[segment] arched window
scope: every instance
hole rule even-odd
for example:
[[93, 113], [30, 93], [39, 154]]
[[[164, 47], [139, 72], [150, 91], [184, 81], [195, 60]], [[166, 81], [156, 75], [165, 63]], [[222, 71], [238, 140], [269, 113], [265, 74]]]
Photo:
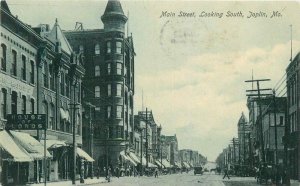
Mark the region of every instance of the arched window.
[[12, 50], [12, 64], [11, 73], [12, 75], [17, 76], [17, 52], [14, 50]]
[[21, 71], [22, 79], [26, 81], [26, 56], [22, 55], [22, 66]]
[[34, 84], [34, 77], [35, 73], [34, 72], [35, 66], [34, 65], [34, 61], [31, 60], [30, 63], [31, 66], [30, 71], [30, 83], [33, 84]]
[[96, 77], [100, 76], [100, 67], [101, 66], [97, 65], [95, 67], [95, 75]]
[[7, 107], [7, 90], [3, 88], [1, 91], [1, 95], [2, 94], [0, 98], [1, 98], [1, 118], [7, 119], [6, 118], [7, 112], [6, 113]]
[[100, 54], [100, 46], [101, 45], [97, 44], [95, 46], [95, 54], [98, 55]]
[[34, 99], [31, 99], [30, 102], [30, 109], [31, 109], [30, 113], [33, 114], [34, 114], [34, 112], [35, 104], [34, 106], [35, 102]]
[[26, 96], [23, 95], [22, 98], [22, 114], [26, 114]]
[[52, 129], [54, 129], [55, 123], [54, 115], [55, 115], [54, 105], [52, 104], [50, 104], [49, 120], [49, 127], [47, 128]]
[[95, 97], [98, 98], [100, 97], [100, 86], [95, 86]]
[[6, 45], [2, 44], [1, 45], [1, 55], [2, 53], [1, 58], [1, 70], [6, 71], [6, 57], [7, 49]]

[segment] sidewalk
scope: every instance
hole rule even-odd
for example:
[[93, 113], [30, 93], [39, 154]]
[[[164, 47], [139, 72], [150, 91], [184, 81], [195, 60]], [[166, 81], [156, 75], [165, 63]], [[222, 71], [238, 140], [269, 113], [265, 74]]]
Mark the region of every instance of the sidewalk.
[[[76, 180], [76, 186], [87, 185], [102, 183], [106, 183], [107, 182], [105, 178], [106, 177], [100, 177], [98, 180], [95, 176], [93, 179], [89, 178], [85, 179], [84, 182], [85, 183], [80, 183], [80, 181], [78, 180]], [[68, 181], [61, 181], [51, 182], [47, 182], [47, 186], [72, 186], [72, 181], [70, 180], [66, 180]], [[27, 186], [44, 186], [44, 183], [39, 183], [37, 184], [27, 184]]]

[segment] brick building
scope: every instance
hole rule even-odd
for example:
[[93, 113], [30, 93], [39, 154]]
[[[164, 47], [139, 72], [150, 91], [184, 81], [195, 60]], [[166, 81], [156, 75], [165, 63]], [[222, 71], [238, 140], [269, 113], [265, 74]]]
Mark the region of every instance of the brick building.
[[[133, 99], [134, 93], [134, 58], [135, 54], [133, 44], [133, 37], [125, 35], [125, 25], [127, 21], [127, 17], [125, 16], [120, 1], [113, 1], [109, 0], [107, 4], [105, 11], [101, 18], [104, 25], [104, 29], [92, 29], [88, 30], [81, 28], [76, 30], [64, 32], [73, 49], [81, 54], [84, 58], [84, 67], [86, 74], [83, 80], [83, 87], [82, 91], [83, 101], [95, 104], [93, 122], [93, 156], [100, 167], [108, 166], [110, 165], [115, 166], [119, 164], [120, 152], [133, 148], [134, 116], [134, 103]], [[83, 144], [89, 144], [89, 135], [90, 125], [88, 121], [83, 122], [84, 137]], [[88, 114], [89, 107], [85, 107], [84, 111]]]
[[285, 145], [286, 161], [287, 159], [285, 166], [288, 168], [291, 179], [296, 179], [300, 181], [300, 163], [299, 159], [300, 153], [300, 118], [299, 120], [300, 114], [300, 110], [299, 103], [300, 99], [299, 95], [300, 87], [299, 75], [300, 71], [299, 72], [300, 53], [298, 53], [286, 69], [287, 77], [287, 124], [285, 130], [285, 135], [283, 139]]
[[[46, 114], [47, 120], [47, 134], [46, 139], [48, 151], [47, 172], [46, 179], [50, 181], [72, 178], [72, 174], [73, 142], [72, 133], [76, 132], [76, 146], [81, 147], [82, 142], [81, 117], [81, 100], [80, 98], [81, 80], [84, 74], [84, 70], [82, 66], [82, 61], [77, 54], [73, 52], [62, 32], [57, 21], [56, 21], [51, 31], [48, 25], [43, 25], [33, 28], [22, 22], [17, 18], [12, 15], [5, 1], [1, 1], [1, 45], [0, 84], [1, 93], [0, 96], [0, 132], [2, 137], [7, 136], [14, 135], [14, 140], [5, 139], [0, 141], [6, 143], [11, 142], [12, 144], [16, 143], [21, 148], [25, 149], [29, 155], [26, 161], [18, 161], [18, 153], [10, 153], [10, 149], [2, 148], [1, 162], [2, 178], [4, 184], [23, 184], [29, 182], [38, 182], [44, 180], [42, 157], [43, 153], [33, 155], [29, 148], [27, 150], [29, 144], [40, 144], [37, 140], [45, 140], [43, 132], [34, 130], [18, 132], [11, 131], [6, 134], [1, 128], [7, 124], [7, 114]], [[76, 149], [80, 159], [87, 160], [88, 156], [84, 157], [81, 148]], [[17, 164], [20, 167], [19, 174], [15, 174]], [[77, 107], [75, 111], [70, 104], [76, 103]], [[75, 125], [75, 132], [70, 126]], [[75, 173], [78, 175], [80, 169]]]

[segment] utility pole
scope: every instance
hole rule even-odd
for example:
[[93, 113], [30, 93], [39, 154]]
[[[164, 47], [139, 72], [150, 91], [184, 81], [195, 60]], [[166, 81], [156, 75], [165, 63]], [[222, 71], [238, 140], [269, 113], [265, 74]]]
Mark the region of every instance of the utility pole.
[[147, 106], [146, 109], [146, 168], [148, 168], [148, 115]]
[[235, 138], [233, 138], [233, 142], [234, 154], [234, 165], [236, 162], [236, 149]]
[[[76, 139], [76, 109], [77, 111], [78, 107], [75, 107], [79, 104], [76, 104], [76, 98], [75, 100], [76, 94], [76, 89], [77, 81], [74, 76], [74, 82], [72, 86], [73, 86], [73, 104], [70, 104], [70, 105], [73, 110], [73, 124], [72, 128], [73, 132], [72, 131], [73, 143], [73, 168], [72, 173], [73, 171], [72, 180], [72, 184], [75, 185], [76, 183], [76, 157], [77, 151], [76, 153], [77, 148]], [[73, 109], [72, 107], [73, 105]]]
[[141, 169], [141, 175], [143, 175], [143, 164], [142, 166], [143, 162], [142, 164], [143, 150], [143, 129], [141, 126], [141, 151], [140, 155]]
[[276, 106], [277, 108], [276, 101], [276, 93], [274, 89], [273, 92], [273, 98], [274, 106], [273, 104], [274, 108], [274, 122], [275, 138], [275, 168], [276, 166], [275, 171], [275, 182], [277, 185], [277, 178], [278, 164], [278, 160], [277, 162], [278, 157], [278, 153], [277, 138], [277, 116], [276, 112], [277, 110]]
[[[90, 154], [92, 158], [94, 158], [93, 155], [93, 132], [94, 134], [92, 119], [92, 107], [94, 108], [95, 106], [88, 102], [87, 101], [86, 105], [89, 106], [89, 133], [88, 135], [90, 140], [88, 141], [90, 141], [89, 146], [90, 144], [89, 150], [90, 148]], [[94, 175], [93, 166], [93, 162], [91, 162], [91, 177], [92, 179]]]
[[257, 94], [247, 94], [248, 98], [249, 97], [255, 96], [258, 100], [259, 112], [259, 117], [258, 119], [259, 123], [258, 125], [260, 133], [259, 135], [260, 139], [261, 156], [262, 163], [266, 162], [265, 161], [264, 143], [263, 134], [263, 128], [262, 123], [263, 125], [262, 119], [262, 115], [261, 100], [261, 96], [269, 96], [273, 94], [263, 93], [260, 92], [262, 91], [270, 91], [273, 89], [261, 89], [260, 86], [260, 82], [270, 81], [270, 79], [259, 79], [255, 80], [251, 79], [253, 80], [248, 80], [244, 82], [252, 82], [250, 83], [256, 82], [257, 86], [257, 90], [246, 90], [246, 92], [257, 92]]

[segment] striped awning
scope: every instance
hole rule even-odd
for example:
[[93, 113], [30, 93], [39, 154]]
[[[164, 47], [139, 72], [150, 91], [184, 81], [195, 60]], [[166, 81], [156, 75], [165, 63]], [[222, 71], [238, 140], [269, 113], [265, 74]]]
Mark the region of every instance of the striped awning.
[[24, 148], [17, 144], [17, 143], [13, 138], [7, 131], [3, 130], [4, 131], [0, 131], [0, 146], [3, 150], [9, 154], [9, 157], [2, 157], [2, 160], [5, 161], [24, 162], [29, 162], [33, 161], [33, 158], [30, 156], [29, 155]]

